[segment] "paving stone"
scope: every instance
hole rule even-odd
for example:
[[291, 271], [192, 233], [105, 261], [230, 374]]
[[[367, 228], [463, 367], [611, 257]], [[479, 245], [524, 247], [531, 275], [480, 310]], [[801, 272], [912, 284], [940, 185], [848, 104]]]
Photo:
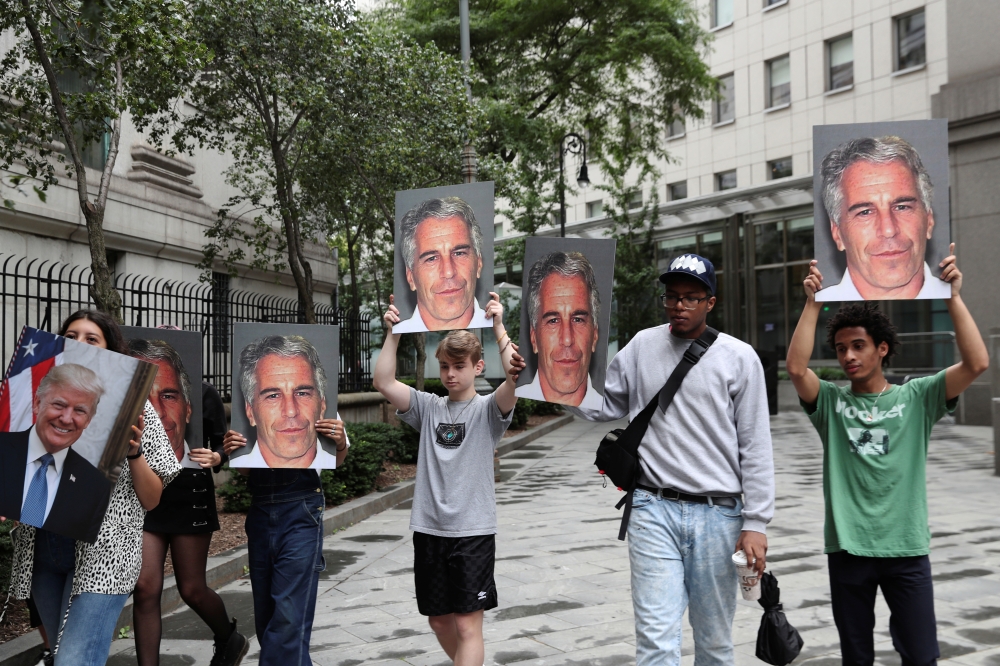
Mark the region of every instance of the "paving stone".
[[[500, 607], [485, 614], [486, 664], [521, 666], [621, 666], [634, 663], [634, 635], [627, 545], [616, 540], [620, 513], [612, 508], [620, 493], [603, 487], [591, 463], [596, 443], [614, 424], [591, 424], [578, 420], [503, 458], [503, 467], [514, 475], [497, 486], [499, 531], [496, 568]], [[942, 422], [933, 431], [927, 472], [936, 604], [942, 662], [965, 666], [1000, 666], [1000, 524], [995, 509], [1000, 480], [993, 476], [992, 431]], [[315, 663], [325, 666], [446, 666], [449, 662], [417, 609], [413, 589], [409, 502], [325, 538], [326, 565], [318, 596], [311, 655]], [[769, 529], [769, 568], [778, 577], [787, 617], [801, 632], [806, 644], [795, 665], [837, 666], [841, 664], [838, 635], [833, 622], [823, 541], [822, 454], [818, 438], [804, 415], [789, 412], [772, 418], [778, 511]], [[182, 606], [164, 619], [163, 666], [208, 662], [212, 646], [209, 634], [190, 610]], [[734, 624], [735, 666], [759, 666], [754, 653], [761, 612], [757, 603], [739, 600]], [[888, 610], [880, 594], [876, 606], [876, 666], [900, 665], [888, 633]], [[229, 584], [220, 591], [239, 619], [241, 630], [254, 631], [248, 580]], [[133, 641], [115, 640], [109, 665], [135, 664]], [[693, 638], [685, 618], [681, 665], [693, 666]], [[254, 638], [245, 664], [256, 664], [260, 649]]]

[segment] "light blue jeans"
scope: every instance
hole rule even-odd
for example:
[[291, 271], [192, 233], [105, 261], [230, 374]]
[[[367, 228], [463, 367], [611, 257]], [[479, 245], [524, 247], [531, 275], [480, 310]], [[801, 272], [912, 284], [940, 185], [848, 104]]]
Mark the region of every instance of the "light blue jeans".
[[736, 606], [737, 574], [731, 558], [742, 527], [742, 501], [732, 508], [668, 500], [637, 488], [628, 529], [631, 582], [636, 632], [636, 666], [679, 666], [681, 661], [682, 619], [687, 607], [695, 641], [695, 666], [729, 666], [733, 663], [732, 626]]
[[[125, 594], [109, 594], [83, 593], [72, 597], [68, 614], [62, 628], [62, 634], [55, 657], [55, 666], [102, 666], [107, 662], [116, 624], [129, 595]], [[50, 635], [48, 640], [53, 641], [54, 637]]]

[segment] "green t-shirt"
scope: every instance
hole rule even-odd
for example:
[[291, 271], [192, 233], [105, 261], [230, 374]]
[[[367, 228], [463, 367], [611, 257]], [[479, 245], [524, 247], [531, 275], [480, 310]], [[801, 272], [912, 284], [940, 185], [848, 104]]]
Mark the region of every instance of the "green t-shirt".
[[801, 404], [821, 436], [824, 451], [825, 553], [845, 551], [858, 556], [883, 557], [918, 556], [928, 554], [930, 545], [925, 474], [927, 452], [932, 426], [947, 413], [954, 410], [957, 400], [946, 401], [945, 370], [935, 375], [912, 380], [900, 386], [892, 385], [876, 400], [877, 394], [854, 394], [849, 386], [839, 387], [832, 382], [821, 381], [816, 405]]

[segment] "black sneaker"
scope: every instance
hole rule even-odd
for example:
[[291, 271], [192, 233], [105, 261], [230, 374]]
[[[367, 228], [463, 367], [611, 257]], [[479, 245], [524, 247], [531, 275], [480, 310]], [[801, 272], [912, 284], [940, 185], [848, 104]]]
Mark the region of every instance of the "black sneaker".
[[215, 637], [214, 655], [209, 666], [238, 666], [247, 653], [249, 648], [249, 642], [247, 638], [236, 630], [236, 619], [234, 618], [232, 622], [232, 631], [228, 638], [224, 639], [218, 636]]
[[54, 662], [54, 656], [50, 650], [46, 648], [41, 655], [41, 659], [36, 666], [53, 666]]

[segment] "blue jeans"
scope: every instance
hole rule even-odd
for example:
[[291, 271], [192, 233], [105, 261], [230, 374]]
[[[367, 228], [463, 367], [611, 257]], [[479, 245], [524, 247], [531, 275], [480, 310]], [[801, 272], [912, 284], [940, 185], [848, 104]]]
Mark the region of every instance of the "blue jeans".
[[59, 634], [59, 629], [68, 605], [75, 572], [75, 540], [39, 528], [36, 533], [31, 586], [31, 594], [51, 645], [54, 645]]
[[324, 498], [321, 492], [308, 497], [286, 501], [252, 504], [246, 519], [245, 528], [248, 539], [250, 575], [254, 604], [256, 634], [260, 644], [260, 666], [310, 666], [309, 645], [316, 602], [319, 574], [325, 567], [322, 551]]
[[684, 610], [688, 608], [695, 644], [695, 666], [729, 666], [733, 663], [732, 626], [736, 606], [737, 574], [731, 558], [743, 524], [741, 513], [743, 506], [739, 499], [735, 508], [668, 500], [637, 488], [628, 529], [631, 582], [636, 631], [636, 666], [679, 666], [681, 659], [682, 624]]
[[107, 662], [116, 624], [128, 598], [129, 594], [109, 594], [83, 593], [73, 597], [64, 625], [63, 631], [55, 657], [55, 666], [102, 666]]

